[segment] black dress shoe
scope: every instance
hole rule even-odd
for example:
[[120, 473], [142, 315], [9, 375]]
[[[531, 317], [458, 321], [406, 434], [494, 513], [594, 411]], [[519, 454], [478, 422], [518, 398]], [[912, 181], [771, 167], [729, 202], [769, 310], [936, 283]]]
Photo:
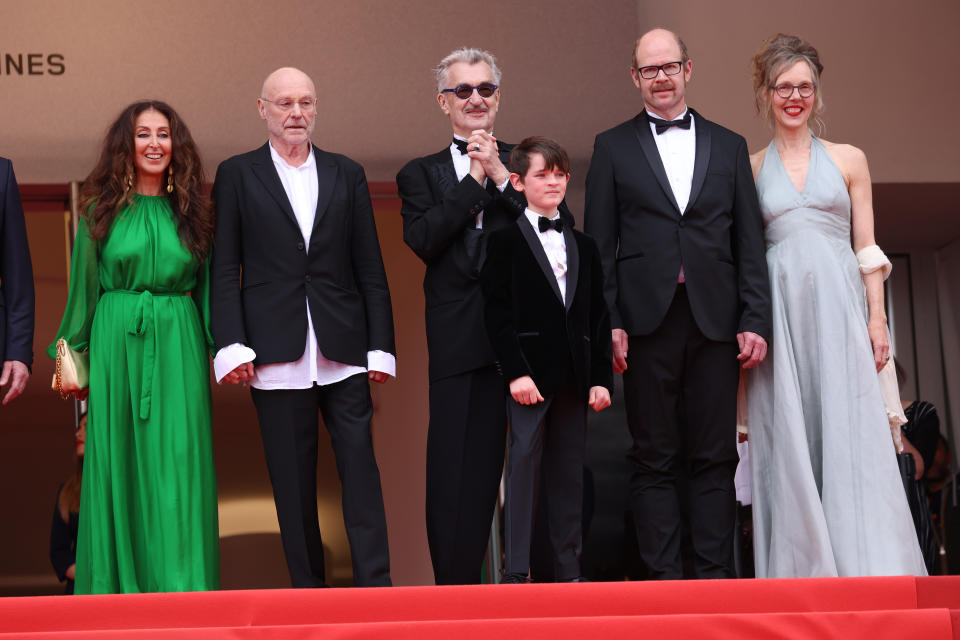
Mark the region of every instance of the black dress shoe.
[[581, 576], [579, 576], [574, 578], [562, 579], [557, 580], [556, 582], [561, 583], [576, 583], [589, 582], [589, 580]]
[[532, 582], [526, 575], [514, 573], [509, 574], [505, 574], [501, 580], [501, 584], [526, 584]]

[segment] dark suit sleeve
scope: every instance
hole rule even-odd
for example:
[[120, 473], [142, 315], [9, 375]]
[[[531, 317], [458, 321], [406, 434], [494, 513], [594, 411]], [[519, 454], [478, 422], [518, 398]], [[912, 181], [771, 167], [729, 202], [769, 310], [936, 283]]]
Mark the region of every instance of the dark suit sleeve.
[[585, 223], [585, 232], [595, 239], [599, 252], [604, 280], [603, 292], [610, 315], [610, 323], [613, 328], [622, 328], [623, 324], [617, 307], [618, 291], [616, 264], [619, 237], [619, 214], [613, 163], [610, 151], [605, 145], [601, 136], [597, 136], [591, 161], [586, 180], [586, 189], [584, 219]]
[[215, 240], [210, 267], [210, 318], [215, 351], [235, 343], [248, 344], [243, 316], [240, 285], [240, 278], [242, 259], [241, 214], [238, 193], [241, 187], [237, 164], [227, 161], [220, 165], [217, 172], [212, 193], [216, 211]]
[[364, 300], [367, 326], [368, 351], [378, 350], [395, 355], [394, 327], [390, 295], [379, 243], [373, 210], [364, 171], [361, 166], [357, 165], [351, 174], [354, 201], [352, 242], [351, 255], [355, 281]]
[[[402, 202], [403, 231], [405, 243], [427, 264], [445, 252], [452, 243], [459, 239], [464, 229], [475, 225], [477, 215], [493, 200], [493, 196], [469, 174], [437, 201], [433, 191], [435, 180], [429, 173], [433, 166], [421, 158], [407, 164], [397, 175], [398, 192]], [[521, 196], [509, 184], [504, 193], [497, 196], [504, 199], [515, 217], [522, 213], [525, 205]]]
[[769, 282], [761, 212], [745, 140], [740, 136], [737, 152], [737, 164], [735, 184], [735, 199], [733, 208], [734, 226], [734, 248], [738, 274], [738, 286], [741, 305], [738, 332], [754, 332], [770, 342], [772, 336]]
[[515, 246], [509, 233], [510, 229], [492, 233], [489, 237], [487, 247], [487, 257], [481, 272], [481, 284], [485, 299], [485, 321], [488, 334], [505, 380], [510, 381], [523, 376], [532, 375], [532, 370], [522, 354], [514, 318], [515, 314], [513, 306], [512, 255]]
[[0, 340], [3, 340], [4, 323], [6, 327], [6, 339], [0, 345], [0, 360], [16, 360], [31, 366], [33, 359], [34, 312], [35, 299], [32, 267], [26, 231], [24, 215], [12, 165], [8, 160], [0, 164], [2, 192], [2, 210], [0, 214], [0, 314], [5, 314], [5, 319], [0, 319]]
[[590, 386], [604, 386], [613, 395], [612, 340], [610, 318], [603, 290], [603, 276], [602, 265], [597, 247], [590, 238], [586, 238], [584, 245], [589, 247], [589, 257], [591, 261], [590, 273], [591, 277], [590, 284], [590, 310], [591, 353]]

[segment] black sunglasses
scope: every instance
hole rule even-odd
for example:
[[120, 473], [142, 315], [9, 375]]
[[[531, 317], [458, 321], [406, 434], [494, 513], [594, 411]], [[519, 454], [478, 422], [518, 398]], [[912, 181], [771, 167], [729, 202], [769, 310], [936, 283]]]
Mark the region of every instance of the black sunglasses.
[[454, 93], [456, 97], [462, 100], [470, 99], [475, 89], [481, 98], [491, 98], [498, 88], [498, 85], [486, 82], [476, 86], [465, 84], [461, 84], [451, 89], [443, 89], [440, 93]]

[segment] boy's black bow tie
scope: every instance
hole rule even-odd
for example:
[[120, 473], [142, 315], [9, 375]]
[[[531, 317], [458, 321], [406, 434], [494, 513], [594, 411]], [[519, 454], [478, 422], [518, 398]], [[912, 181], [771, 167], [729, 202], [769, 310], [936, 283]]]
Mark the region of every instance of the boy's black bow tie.
[[558, 232], [562, 232], [563, 227], [563, 223], [562, 219], [558, 217], [554, 220], [550, 220], [543, 216], [540, 216], [538, 222], [538, 228], [541, 233], [545, 232], [551, 229], [554, 229]]

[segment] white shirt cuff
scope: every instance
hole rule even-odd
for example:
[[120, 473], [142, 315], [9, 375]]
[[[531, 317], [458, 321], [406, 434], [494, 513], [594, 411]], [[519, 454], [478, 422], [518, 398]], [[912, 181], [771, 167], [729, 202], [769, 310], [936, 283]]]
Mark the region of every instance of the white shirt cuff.
[[217, 383], [220, 383], [222, 379], [239, 365], [255, 360], [256, 354], [252, 349], [240, 343], [235, 343], [219, 349], [214, 359], [214, 372]]
[[375, 350], [367, 352], [367, 367], [368, 371], [373, 371], [382, 372], [396, 378], [396, 361], [394, 355], [380, 350]]
[[496, 185], [498, 190], [502, 193], [510, 182], [510, 180], [509, 175], [507, 178], [502, 184]]

